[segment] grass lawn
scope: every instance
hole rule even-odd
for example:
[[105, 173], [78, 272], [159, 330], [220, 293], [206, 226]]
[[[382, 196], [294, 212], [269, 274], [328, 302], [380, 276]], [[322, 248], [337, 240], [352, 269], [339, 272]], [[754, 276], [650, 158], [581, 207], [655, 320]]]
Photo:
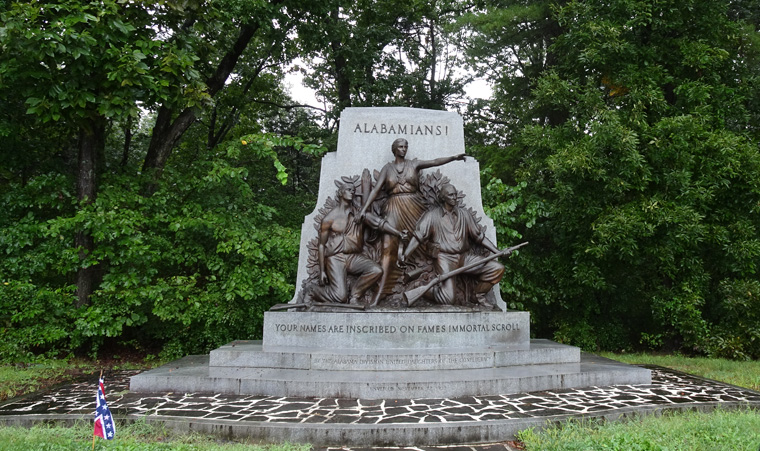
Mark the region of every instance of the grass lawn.
[[742, 387], [749, 388], [760, 392], [760, 361], [735, 361], [723, 359], [686, 357], [678, 355], [625, 354], [609, 353], [600, 353], [604, 357], [631, 364], [648, 364], [666, 367], [692, 374]]
[[141, 369], [153, 366], [153, 362], [148, 363], [142, 362], [106, 362], [77, 359], [65, 359], [61, 360], [50, 359], [31, 364], [0, 364], [0, 402], [14, 397], [48, 388], [57, 384], [73, 380], [83, 376], [92, 374], [104, 368], [119, 369]]
[[[126, 425], [117, 424], [117, 437], [109, 442], [98, 437], [95, 442], [95, 450], [120, 451], [156, 451], [160, 450], [197, 451], [238, 451], [249, 450], [272, 451], [306, 451], [310, 449], [310, 445], [277, 444], [269, 445], [243, 441], [234, 442], [223, 440], [213, 436], [197, 434], [180, 434], [156, 425], [150, 425], [143, 422], [138, 422]], [[74, 451], [91, 450], [93, 426], [90, 421], [79, 423], [73, 427], [37, 426], [29, 429], [17, 427], [0, 427], [0, 448], [4, 451], [20, 451], [37, 450]]]
[[[660, 416], [648, 415], [613, 423], [590, 420], [573, 421], [539, 431], [534, 429], [522, 431], [519, 436], [526, 451], [613, 450], [651, 450], [686, 451], [739, 450], [758, 451], [760, 447], [760, 412], [756, 410], [717, 410], [710, 412], [667, 412]], [[760, 361], [732, 361], [723, 359], [695, 358], [675, 355], [627, 354], [600, 353], [605, 357], [627, 363], [658, 365], [715, 380], [760, 391]]]
[[43, 363], [29, 364], [0, 364], [0, 402], [11, 398], [43, 389], [59, 383], [71, 380], [75, 378], [95, 371], [93, 364], [85, 362], [74, 362], [62, 360], [48, 360]]
[[520, 432], [519, 437], [527, 451], [613, 450], [628, 451], [634, 450], [691, 451], [729, 451], [738, 450], [757, 451], [760, 447], [760, 412], [753, 410], [741, 410], [729, 411], [717, 410], [709, 413], [699, 412], [668, 412], [660, 416], [651, 415], [635, 417], [626, 421], [607, 423], [591, 421], [574, 421], [541, 431], [531, 429]]

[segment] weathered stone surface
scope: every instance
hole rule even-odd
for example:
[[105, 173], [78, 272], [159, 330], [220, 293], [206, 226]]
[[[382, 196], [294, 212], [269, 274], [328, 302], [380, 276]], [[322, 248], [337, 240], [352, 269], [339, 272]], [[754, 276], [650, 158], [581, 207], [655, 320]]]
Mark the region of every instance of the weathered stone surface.
[[527, 346], [530, 335], [529, 313], [525, 312], [511, 312], [492, 311], [488, 312], [470, 312], [444, 313], [436, 312], [394, 313], [354, 312], [349, 313], [291, 312], [265, 312], [263, 347], [278, 346], [305, 347], [313, 348], [392, 349], [465, 348], [495, 345]]
[[[138, 392], [161, 392], [168, 391], [220, 393], [253, 395], [323, 397], [374, 399], [450, 398], [488, 396], [599, 385], [646, 384], [651, 383], [651, 374], [649, 370], [602, 359], [580, 359], [572, 363], [563, 363], [432, 370], [410, 370], [378, 371], [374, 370], [298, 369], [216, 366], [211, 368], [196, 358], [182, 360], [141, 374], [132, 378], [131, 389]], [[553, 349], [572, 348], [543, 340], [537, 340], [531, 344], [539, 360], [553, 353]], [[532, 353], [529, 349], [514, 352]], [[573, 356], [571, 350], [565, 357]]]
[[288, 368], [299, 369], [310, 369], [312, 365], [310, 355], [306, 353], [290, 352], [263, 352], [263, 348], [260, 341], [236, 341], [210, 352], [210, 367], [238, 367], [242, 368], [249, 367]]
[[[453, 444], [461, 444], [472, 451], [492, 451], [493, 445], [475, 445], [515, 440], [514, 434], [529, 427], [541, 428], [558, 421], [583, 418], [624, 419], [631, 415], [660, 414], [664, 411], [756, 408], [760, 407], [760, 393], [663, 368], [652, 367], [652, 384], [605, 386], [480, 397], [396, 399], [392, 398], [375, 400], [239, 395], [209, 395], [180, 392], [141, 394], [128, 391], [128, 380], [138, 371], [106, 371], [106, 394], [109, 405], [117, 420], [123, 424], [134, 421], [155, 423], [185, 431], [206, 431], [268, 442], [284, 441], [309, 443], [316, 447], [331, 446], [364, 450], [371, 445], [414, 446], [431, 451], [433, 445], [448, 446], [444, 451], [451, 450]], [[93, 387], [98, 376], [94, 374], [85, 379], [0, 403], [0, 425], [28, 427], [37, 424], [72, 424], [91, 419]], [[608, 360], [583, 354], [581, 365], [594, 365]], [[394, 418], [403, 417], [405, 422], [394, 423]]]
[[209, 375], [213, 377], [229, 377], [230, 368], [237, 370], [247, 368], [285, 368], [305, 370], [364, 371], [396, 371], [409, 370], [418, 371], [487, 368], [505, 366], [532, 365], [554, 363], [576, 363], [580, 361], [580, 352], [578, 348], [570, 346], [563, 346], [544, 340], [534, 340], [528, 345], [519, 347], [503, 346], [489, 346], [461, 348], [411, 349], [336, 349], [289, 347], [288, 346], [263, 348], [260, 341], [237, 341], [210, 352]]

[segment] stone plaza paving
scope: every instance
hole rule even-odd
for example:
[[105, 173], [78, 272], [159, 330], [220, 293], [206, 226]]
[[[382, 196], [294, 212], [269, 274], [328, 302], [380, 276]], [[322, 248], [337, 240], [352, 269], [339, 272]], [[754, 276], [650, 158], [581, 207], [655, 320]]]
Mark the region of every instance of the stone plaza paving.
[[[333, 399], [181, 393], [137, 394], [128, 392], [129, 378], [140, 371], [116, 371], [104, 374], [108, 404], [118, 421], [143, 418], [164, 422], [175, 427], [179, 424], [204, 424], [206, 428], [183, 428], [229, 434], [225, 427], [232, 425], [246, 425], [246, 431], [260, 431], [254, 435], [278, 439], [284, 436], [268, 432], [309, 426], [339, 428], [364, 427], [436, 427], [472, 425], [490, 425], [515, 430], [580, 417], [600, 417], [611, 419], [637, 413], [651, 413], [669, 409], [760, 408], [760, 392], [701, 378], [661, 367], [646, 366], [652, 370], [652, 384], [593, 387], [479, 397], [465, 397], [450, 399]], [[88, 379], [6, 401], [0, 405], [0, 424], [31, 424], [44, 421], [69, 421], [92, 418], [97, 376]], [[494, 445], [479, 445], [479, 449], [492, 449]]]

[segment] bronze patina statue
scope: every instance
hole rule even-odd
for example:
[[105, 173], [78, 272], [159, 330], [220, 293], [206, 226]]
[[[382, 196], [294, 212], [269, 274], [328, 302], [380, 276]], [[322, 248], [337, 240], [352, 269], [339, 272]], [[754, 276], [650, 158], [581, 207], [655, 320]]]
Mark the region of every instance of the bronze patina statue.
[[[452, 185], [447, 183], [440, 188], [439, 195], [441, 205], [428, 210], [419, 221], [410, 243], [402, 254], [402, 262], [406, 260], [417, 248], [422, 243], [428, 242], [428, 252], [433, 260], [433, 267], [437, 275], [445, 274], [477, 261], [479, 257], [470, 252], [473, 243], [479, 244], [492, 253], [501, 252], [485, 235], [484, 231], [477, 223], [471, 212], [459, 207], [458, 202], [457, 191]], [[505, 267], [495, 260], [489, 260], [463, 273], [474, 277], [477, 282], [473, 288], [479, 303], [488, 306], [485, 296], [502, 277]], [[428, 294], [435, 303], [445, 305], [454, 305], [462, 302], [455, 297], [455, 278], [449, 278], [429, 289]]]
[[[444, 165], [453, 161], [465, 159], [465, 154], [428, 160], [407, 159], [408, 143], [406, 139], [398, 138], [392, 144], [391, 149], [394, 156], [394, 161], [385, 164], [378, 177], [375, 185], [365, 201], [359, 216], [363, 217], [382, 189], [389, 195], [382, 210], [382, 217], [393, 227], [399, 230], [414, 230], [418, 221], [427, 208], [426, 202], [420, 192], [420, 171], [424, 169]], [[371, 305], [376, 305], [382, 297], [388, 294], [397, 281], [399, 274], [395, 264], [397, 260], [399, 241], [397, 236], [390, 234], [385, 234], [382, 239], [382, 248], [381, 265], [383, 272], [378, 289]]]
[[464, 154], [430, 160], [407, 159], [408, 142], [404, 139], [396, 139], [391, 146], [395, 158], [372, 176], [366, 167], [361, 176], [343, 176], [335, 182], [338, 188], [335, 198], [329, 198], [314, 219], [318, 237], [308, 243], [307, 277], [297, 300], [297, 306], [321, 308], [332, 305], [341, 308], [361, 309], [378, 306], [400, 308], [413, 304], [421, 308], [432, 305], [459, 306], [480, 309], [495, 308], [495, 298], [490, 292], [503, 275], [505, 267], [495, 260], [513, 250], [501, 251], [487, 238], [475, 212], [463, 204], [463, 196], [439, 170], [421, 175], [422, 170], [465, 159]]
[[[319, 273], [319, 286], [312, 291], [313, 300], [325, 302], [357, 304], [366, 291], [376, 283], [383, 273], [380, 265], [363, 254], [364, 249], [363, 226], [365, 224], [397, 237], [402, 234], [385, 221], [371, 214], [365, 214], [362, 221], [356, 221], [352, 205], [356, 188], [350, 180], [344, 183], [336, 182], [338, 189], [336, 196], [338, 203], [321, 220], [319, 231], [318, 251]], [[357, 277], [349, 288], [349, 274]]]

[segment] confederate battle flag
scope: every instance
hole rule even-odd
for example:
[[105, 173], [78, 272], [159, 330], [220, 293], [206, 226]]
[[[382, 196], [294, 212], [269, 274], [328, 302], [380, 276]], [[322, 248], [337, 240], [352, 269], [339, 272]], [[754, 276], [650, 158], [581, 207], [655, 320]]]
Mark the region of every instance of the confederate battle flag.
[[110, 411], [107, 405], [104, 393], [104, 382], [101, 376], [99, 380], [98, 392], [96, 399], [96, 405], [94, 425], [94, 436], [98, 436], [110, 440], [114, 438], [115, 432], [115, 424]]

